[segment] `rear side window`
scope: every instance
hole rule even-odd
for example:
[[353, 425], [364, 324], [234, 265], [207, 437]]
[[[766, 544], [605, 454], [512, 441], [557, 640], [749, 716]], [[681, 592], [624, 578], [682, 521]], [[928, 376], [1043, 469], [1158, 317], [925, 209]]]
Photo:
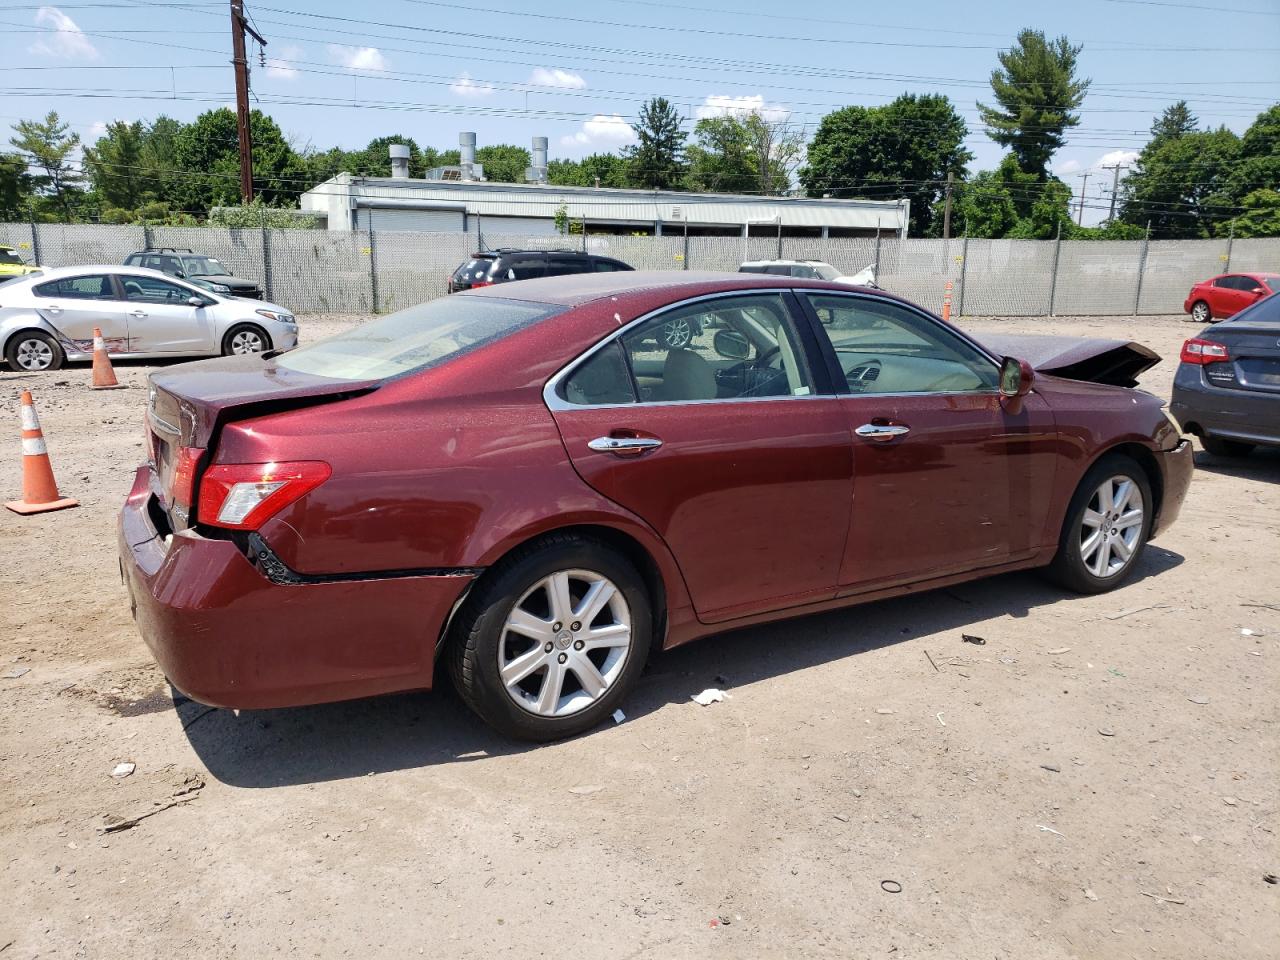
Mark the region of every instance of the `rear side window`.
[[550, 259], [546, 275], [555, 276], [584, 273], [590, 271], [590, 263], [585, 258], [575, 257], [554, 257]]
[[136, 266], [142, 263], [143, 257], [138, 254], [133, 254], [128, 257], [125, 262], [125, 265], [132, 265]]
[[566, 379], [560, 391], [563, 398], [571, 403], [581, 405], [622, 404], [636, 402], [633, 382], [620, 344], [615, 340], [600, 350]]
[[506, 266], [504, 277], [508, 280], [518, 280], [538, 278], [547, 274], [547, 261], [540, 257], [527, 257], [513, 260]]
[[34, 289], [35, 294], [43, 297], [71, 299], [101, 299], [112, 300], [116, 299], [110, 278], [104, 275], [88, 275], [76, 277], [64, 278], [38, 285]]
[[500, 339], [564, 310], [564, 306], [497, 298], [461, 295], [433, 300], [381, 318], [335, 336], [285, 353], [275, 361], [282, 368], [339, 380], [380, 380], [425, 370]]

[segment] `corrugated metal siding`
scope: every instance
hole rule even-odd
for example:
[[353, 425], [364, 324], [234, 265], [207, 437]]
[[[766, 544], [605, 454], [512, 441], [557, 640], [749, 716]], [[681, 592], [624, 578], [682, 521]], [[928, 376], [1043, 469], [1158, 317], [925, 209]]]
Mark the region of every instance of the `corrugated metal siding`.
[[451, 210], [375, 209], [356, 209], [357, 229], [368, 230], [371, 226], [376, 231], [427, 232], [464, 232], [465, 217], [463, 213]]
[[482, 221], [482, 230], [486, 233], [525, 233], [539, 235], [559, 235], [554, 219], [526, 217], [496, 216], [483, 216]]

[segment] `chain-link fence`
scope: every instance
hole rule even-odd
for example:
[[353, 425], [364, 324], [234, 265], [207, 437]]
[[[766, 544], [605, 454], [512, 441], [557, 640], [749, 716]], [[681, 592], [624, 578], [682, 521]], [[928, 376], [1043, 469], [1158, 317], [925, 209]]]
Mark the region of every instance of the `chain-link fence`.
[[444, 294], [449, 274], [477, 249], [578, 249], [617, 258], [640, 270], [735, 271], [743, 261], [781, 258], [822, 260], [851, 276], [876, 263], [878, 285], [938, 313], [950, 281], [953, 314], [1012, 316], [1161, 314], [1179, 312], [1193, 283], [1226, 272], [1280, 272], [1280, 239], [1169, 241], [1039, 241], [1027, 240], [782, 237], [763, 235], [745, 237], [497, 234], [489, 233], [332, 232], [323, 230], [0, 223], [0, 244], [16, 248], [27, 260], [46, 266], [121, 263], [131, 253], [151, 247], [177, 247], [218, 258], [232, 274], [260, 282], [267, 298], [300, 313], [331, 312], [361, 313], [394, 311]]

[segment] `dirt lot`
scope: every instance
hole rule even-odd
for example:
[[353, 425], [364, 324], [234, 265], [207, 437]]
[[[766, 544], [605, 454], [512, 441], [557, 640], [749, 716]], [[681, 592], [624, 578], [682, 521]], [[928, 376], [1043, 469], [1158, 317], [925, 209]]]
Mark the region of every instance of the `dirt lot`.
[[[1262, 878], [1279, 872], [1280, 454], [1231, 463], [1202, 455], [1181, 520], [1150, 549], [1136, 580], [1106, 597], [1069, 597], [1031, 575], [1010, 575], [923, 595], [716, 637], [655, 659], [622, 723], [566, 743], [532, 749], [495, 739], [448, 691], [238, 716], [172, 697], [131, 623], [115, 560], [114, 517], [140, 456], [147, 365], [122, 365], [127, 390], [91, 394], [85, 366], [36, 379], [0, 372], [10, 439], [0, 463], [0, 495], [19, 492], [16, 394], [33, 386], [59, 481], [81, 508], [27, 519], [0, 510], [0, 845], [0, 957], [276, 956], [1029, 958], [1274, 957], [1280, 938], [1280, 888]], [[1167, 397], [1179, 345], [1196, 327], [1172, 318], [965, 321], [969, 329], [1126, 336], [1148, 343], [1167, 358], [1143, 384]], [[107, 819], [159, 811], [127, 832], [100, 833]], [[351, 319], [304, 319], [306, 339], [334, 330]], [[719, 684], [733, 697], [702, 708], [689, 695]], [[111, 778], [120, 761], [137, 764], [131, 777]]]

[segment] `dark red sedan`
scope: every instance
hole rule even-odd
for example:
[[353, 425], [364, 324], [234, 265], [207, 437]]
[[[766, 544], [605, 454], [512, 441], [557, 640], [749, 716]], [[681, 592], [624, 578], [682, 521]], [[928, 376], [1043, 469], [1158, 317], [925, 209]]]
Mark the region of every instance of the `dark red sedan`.
[[[443, 657], [464, 699], [489, 723], [513, 736], [547, 740], [587, 729], [617, 709], [651, 652], [723, 630], [935, 587], [1006, 571], [1043, 566], [1074, 591], [1112, 590], [1132, 573], [1148, 538], [1175, 519], [1191, 475], [1190, 449], [1152, 395], [1132, 389], [1134, 375], [1157, 358], [1138, 345], [1074, 340], [983, 345], [921, 309], [883, 293], [816, 281], [749, 275], [615, 273], [526, 281], [438, 299], [287, 353], [199, 362], [153, 373], [147, 421], [151, 459], [139, 471], [120, 519], [120, 556], [140, 631], [173, 684], [200, 702], [238, 708], [288, 706], [431, 686], [436, 659]], [[680, 318], [702, 331], [687, 346], [669, 347], [658, 333]]]
[[1189, 313], [1196, 322], [1201, 323], [1228, 318], [1256, 302], [1280, 290], [1280, 274], [1266, 273], [1249, 273], [1245, 274], [1225, 274], [1194, 284], [1184, 303], [1184, 312]]

